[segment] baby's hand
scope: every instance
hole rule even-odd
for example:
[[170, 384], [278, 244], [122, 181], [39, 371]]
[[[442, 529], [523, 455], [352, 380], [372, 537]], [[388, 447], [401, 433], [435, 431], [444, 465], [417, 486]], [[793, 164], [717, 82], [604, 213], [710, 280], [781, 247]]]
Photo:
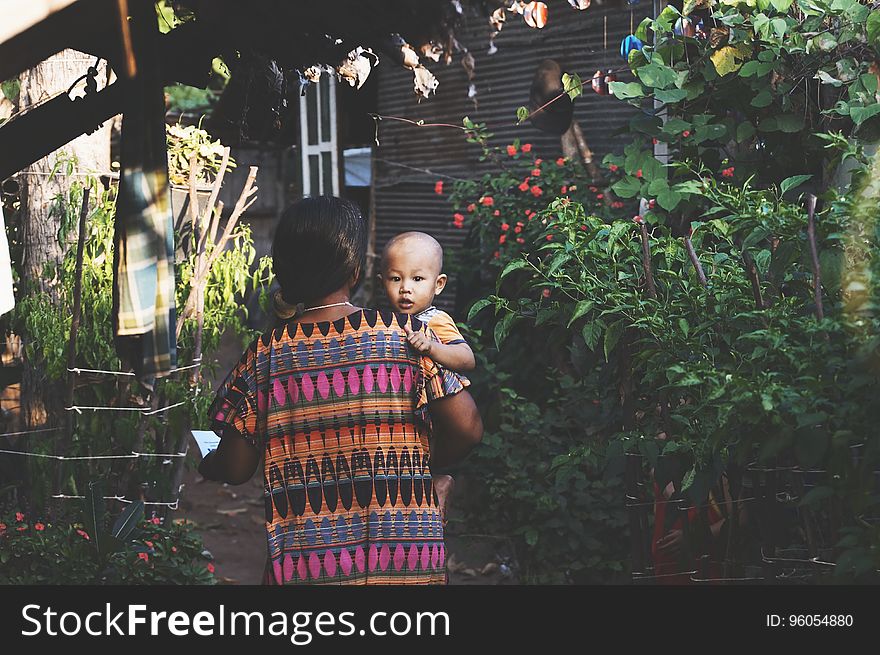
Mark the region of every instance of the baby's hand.
[[430, 355], [432, 341], [427, 335], [422, 332], [413, 332], [409, 326], [404, 326], [407, 341], [409, 342], [412, 347], [420, 353], [426, 355]]

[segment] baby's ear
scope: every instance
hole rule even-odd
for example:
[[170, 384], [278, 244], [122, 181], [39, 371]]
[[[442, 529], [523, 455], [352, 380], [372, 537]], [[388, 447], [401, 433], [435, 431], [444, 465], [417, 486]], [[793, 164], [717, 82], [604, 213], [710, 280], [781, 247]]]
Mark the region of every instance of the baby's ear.
[[440, 294], [444, 289], [447, 283], [448, 279], [447, 275], [441, 273], [437, 278], [435, 285], [435, 294]]

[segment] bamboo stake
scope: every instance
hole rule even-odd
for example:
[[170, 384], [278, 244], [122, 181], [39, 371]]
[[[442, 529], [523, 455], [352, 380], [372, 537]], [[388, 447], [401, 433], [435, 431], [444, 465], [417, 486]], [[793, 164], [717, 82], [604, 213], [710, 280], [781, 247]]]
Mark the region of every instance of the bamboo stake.
[[809, 194], [807, 197], [808, 220], [807, 233], [810, 246], [811, 260], [813, 272], [813, 286], [816, 316], [821, 321], [824, 317], [824, 310], [821, 289], [821, 271], [815, 229], [815, 214], [817, 199], [815, 195]]
[[[86, 186], [83, 191], [83, 197], [79, 220], [79, 232], [77, 244], [74, 279], [73, 303], [68, 352], [66, 402], [66, 407], [73, 407], [75, 383], [77, 374], [72, 370], [76, 365], [76, 344], [81, 317], [82, 307], [82, 275], [87, 222], [89, 203], [90, 189]], [[65, 440], [61, 441], [66, 448], [72, 443], [74, 421], [74, 412], [67, 412]], [[55, 493], [60, 493], [63, 472], [64, 466], [59, 466], [56, 471], [55, 488]], [[58, 455], [62, 444], [56, 442], [55, 454]]]
[[640, 214], [636, 219], [640, 229], [642, 252], [642, 258], [643, 264], [649, 296], [653, 299], [657, 299], [657, 293], [653, 278], [649, 240], [646, 223], [642, 217], [647, 207], [646, 201], [643, 198], [640, 203]]

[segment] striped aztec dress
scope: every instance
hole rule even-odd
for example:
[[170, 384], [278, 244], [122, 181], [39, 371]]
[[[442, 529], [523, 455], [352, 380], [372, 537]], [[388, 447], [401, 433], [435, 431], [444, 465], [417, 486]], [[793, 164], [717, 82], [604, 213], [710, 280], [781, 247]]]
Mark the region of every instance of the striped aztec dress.
[[462, 379], [407, 347], [403, 326], [428, 331], [424, 324], [410, 316], [362, 309], [334, 322], [310, 323], [287, 322], [253, 341], [224, 382], [209, 412], [217, 434], [230, 424], [264, 455], [265, 513], [268, 555], [264, 582], [268, 584], [444, 584], [446, 577], [442, 522], [431, 478], [426, 403], [462, 390]]

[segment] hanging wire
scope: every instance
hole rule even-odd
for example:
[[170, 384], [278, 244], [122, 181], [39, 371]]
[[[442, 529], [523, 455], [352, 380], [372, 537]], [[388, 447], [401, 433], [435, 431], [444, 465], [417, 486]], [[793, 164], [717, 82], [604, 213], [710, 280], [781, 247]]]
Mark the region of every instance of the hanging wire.
[[22, 451], [9, 450], [3, 449], [0, 454], [6, 454], [49, 459], [61, 461], [83, 461], [102, 460], [135, 459], [143, 457], [153, 457], [174, 458], [185, 457], [187, 452], [175, 453], [156, 454], [150, 453], [141, 453], [132, 451], [131, 454], [123, 455], [85, 456], [69, 456], [53, 455]]
[[8, 437], [26, 435], [40, 433], [55, 432], [63, 429], [59, 427], [54, 428], [49, 428], [32, 430], [4, 433], [0, 434], [0, 437]]
[[[67, 368], [67, 371], [77, 374], [88, 373], [123, 376], [135, 376], [135, 372], [116, 371], [97, 369], [90, 369], [76, 367], [72, 368]], [[201, 357], [193, 358], [193, 363], [187, 366], [176, 368], [169, 373], [172, 374], [177, 372], [191, 369], [199, 366], [202, 361]]]

